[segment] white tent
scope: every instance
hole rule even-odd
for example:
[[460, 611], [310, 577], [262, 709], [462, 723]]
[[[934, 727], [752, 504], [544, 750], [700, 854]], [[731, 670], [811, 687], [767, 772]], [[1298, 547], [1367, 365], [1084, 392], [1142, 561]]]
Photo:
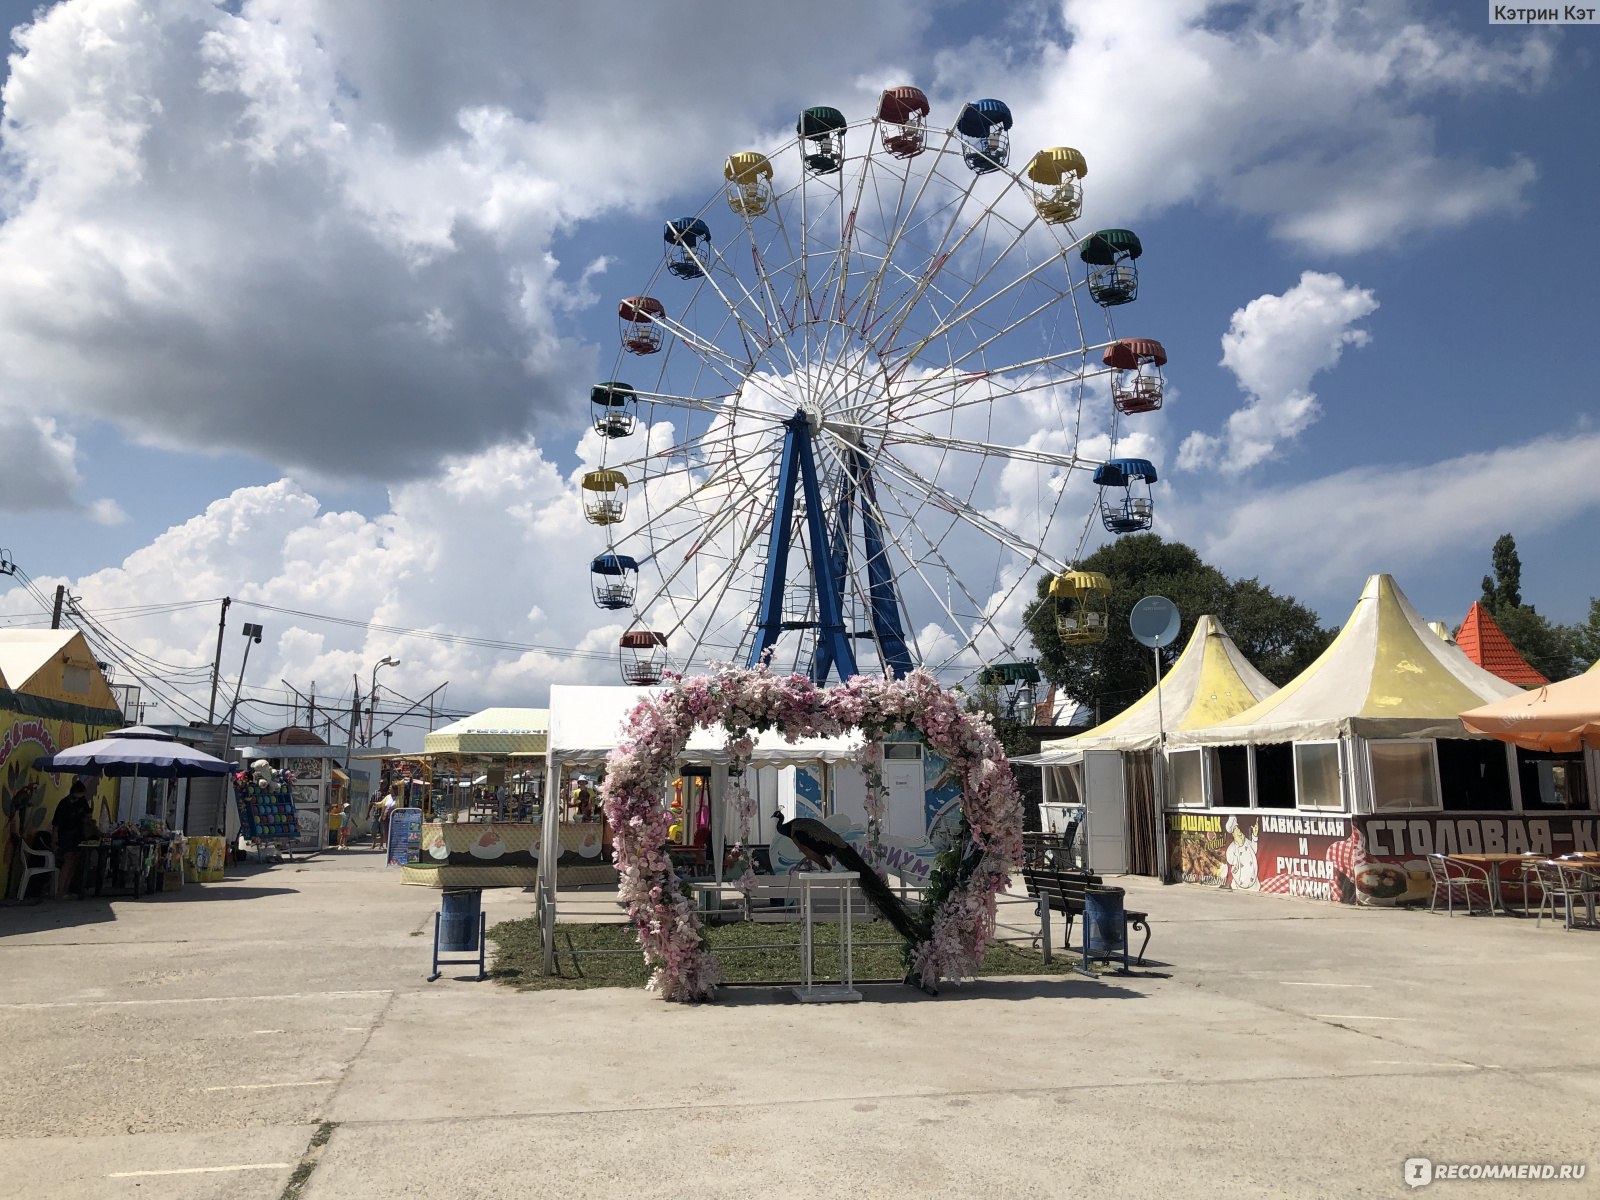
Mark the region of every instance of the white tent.
[[[1522, 691], [1473, 663], [1458, 646], [1437, 637], [1387, 573], [1371, 576], [1345, 626], [1321, 656], [1282, 689], [1235, 716], [1202, 728], [1178, 731], [1168, 741], [1169, 774], [1193, 781], [1189, 788], [1174, 787], [1196, 803], [1219, 806], [1216, 757], [1224, 752], [1250, 759], [1250, 794], [1255, 806], [1288, 807], [1350, 813], [1438, 811], [1498, 774], [1508, 791], [1516, 787], [1514, 759], [1464, 748], [1459, 713]], [[1267, 766], [1267, 754], [1286, 756]]]
[[1096, 870], [1141, 870], [1163, 875], [1164, 836], [1150, 760], [1125, 759], [1123, 755], [1157, 749], [1164, 734], [1204, 727], [1243, 711], [1277, 689], [1247, 660], [1215, 616], [1199, 616], [1186, 647], [1158, 685], [1121, 713], [1082, 734], [1042, 744], [1041, 752], [1014, 761], [1042, 767], [1045, 825], [1060, 832], [1072, 818], [1057, 806], [1083, 804], [1086, 811], [1084, 835], [1089, 861]]
[[[620, 740], [630, 714], [642, 699], [660, 694], [666, 689], [616, 686], [551, 685], [548, 757], [553, 780], [558, 778], [559, 766], [600, 765]], [[829, 738], [813, 738], [788, 741], [779, 733], [770, 731], [756, 736], [753, 765], [824, 761], [832, 762], [854, 760], [861, 745], [860, 734]], [[725, 763], [726, 732], [719, 726], [695, 730], [681, 756], [684, 762]]]
[[1170, 745], [1239, 744], [1328, 741], [1343, 737], [1391, 738], [1464, 737], [1458, 713], [1522, 691], [1473, 663], [1459, 647], [1436, 636], [1388, 574], [1371, 575], [1349, 619], [1325, 652], [1293, 681], [1260, 702], [1230, 718], [1199, 728], [1177, 732], [1169, 739]]
[[1017, 758], [1015, 762], [1045, 765], [1076, 761], [1085, 750], [1148, 750], [1157, 747], [1161, 734], [1210, 726], [1243, 711], [1277, 690], [1244, 656], [1218, 620], [1209, 614], [1200, 616], [1184, 650], [1160, 684], [1122, 712], [1080, 735], [1044, 743], [1038, 755]]
[[545, 709], [497, 707], [486, 709], [432, 731], [424, 737], [424, 753], [439, 754], [498, 756], [513, 754], [539, 754], [545, 751], [549, 727], [549, 712]]

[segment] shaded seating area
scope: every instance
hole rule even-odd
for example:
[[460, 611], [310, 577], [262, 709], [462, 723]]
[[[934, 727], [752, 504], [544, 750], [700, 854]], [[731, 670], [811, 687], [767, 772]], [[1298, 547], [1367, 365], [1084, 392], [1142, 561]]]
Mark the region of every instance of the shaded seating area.
[[[1585, 852], [1554, 858], [1538, 854], [1430, 854], [1427, 859], [1433, 888], [1428, 911], [1437, 912], [1442, 907], [1451, 916], [1458, 907], [1469, 915], [1479, 912], [1522, 917], [1534, 915], [1539, 926], [1547, 910], [1553, 920], [1560, 914], [1567, 930], [1582, 925], [1596, 927], [1596, 911], [1600, 904], [1600, 853]], [[1513, 908], [1506, 894], [1508, 885], [1521, 903], [1521, 908]]]

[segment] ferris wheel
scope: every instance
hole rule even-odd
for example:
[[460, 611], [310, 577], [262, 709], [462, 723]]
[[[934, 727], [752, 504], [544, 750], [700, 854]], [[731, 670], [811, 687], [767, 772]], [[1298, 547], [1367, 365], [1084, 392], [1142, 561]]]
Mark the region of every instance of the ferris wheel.
[[[817, 680], [925, 668], [960, 677], [1014, 653], [1021, 609], [1042, 571], [1063, 572], [1078, 555], [1095, 513], [1068, 512], [1066, 486], [1073, 472], [1105, 469], [1078, 454], [1087, 400], [1139, 392], [1141, 407], [1106, 406], [1114, 453], [1118, 418], [1160, 405], [1160, 362], [1147, 341], [1130, 350], [1115, 338], [1109, 311], [1135, 298], [1140, 241], [1126, 229], [1074, 234], [1087, 167], [1079, 151], [1056, 146], [1012, 168], [1008, 106], [990, 98], [966, 103], [949, 129], [933, 126], [924, 93], [907, 86], [884, 91], [874, 117], [853, 123], [827, 106], [801, 112], [793, 141], [769, 153], [739, 152], [726, 159], [723, 189], [698, 212], [665, 221], [660, 266], [642, 290], [618, 303], [620, 349], [611, 377], [590, 389], [593, 426], [582, 483], [585, 516], [605, 537], [590, 567], [594, 603], [627, 619], [618, 652], [627, 683], [656, 683], [667, 664], [681, 670], [767, 661]], [[1116, 487], [1155, 481], [1153, 470], [1101, 477], [1096, 509], [1148, 524], [1148, 495], [1131, 519]]]

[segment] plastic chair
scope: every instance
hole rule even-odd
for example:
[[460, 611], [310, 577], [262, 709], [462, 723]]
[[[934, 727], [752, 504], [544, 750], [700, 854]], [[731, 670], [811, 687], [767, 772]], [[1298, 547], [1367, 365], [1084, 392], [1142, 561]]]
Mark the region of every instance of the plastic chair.
[[[36, 876], [54, 877], [59, 870], [53, 852], [32, 847], [23, 842], [21, 846], [23, 866], [19, 881], [16, 897], [19, 901], [25, 898], [29, 881]], [[39, 860], [39, 865], [29, 865], [29, 858]]]
[[1492, 885], [1487, 871], [1475, 865], [1459, 861], [1442, 854], [1431, 854], [1427, 856], [1433, 886], [1429, 911], [1434, 912], [1442, 891], [1447, 903], [1447, 915], [1453, 915], [1455, 900], [1458, 892], [1470, 916], [1474, 910], [1474, 888], [1481, 887], [1484, 898], [1483, 907], [1493, 914]]

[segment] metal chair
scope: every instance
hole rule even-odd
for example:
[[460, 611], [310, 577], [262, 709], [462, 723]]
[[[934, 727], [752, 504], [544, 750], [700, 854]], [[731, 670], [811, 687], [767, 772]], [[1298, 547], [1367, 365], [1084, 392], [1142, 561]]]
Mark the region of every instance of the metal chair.
[[1483, 897], [1482, 907], [1493, 915], [1492, 884], [1487, 871], [1483, 868], [1451, 858], [1443, 854], [1429, 854], [1427, 858], [1433, 885], [1429, 912], [1436, 911], [1437, 902], [1442, 892], [1446, 901], [1447, 915], [1453, 915], [1455, 899], [1459, 893], [1469, 916], [1474, 912], [1474, 888], [1481, 888]]
[[[29, 881], [36, 876], [43, 876], [49, 881], [56, 875], [58, 868], [53, 851], [39, 849], [29, 846], [24, 840], [21, 845], [23, 870], [20, 875], [16, 897], [19, 901], [25, 898]], [[29, 859], [37, 860], [37, 865], [30, 865]]]
[[1535, 876], [1541, 895], [1536, 917], [1536, 927], [1541, 926], [1544, 913], [1547, 907], [1554, 921], [1558, 904], [1564, 907], [1565, 928], [1570, 930], [1574, 924], [1573, 900], [1592, 904], [1596, 895], [1596, 889], [1592, 879], [1585, 888], [1585, 876], [1589, 874], [1582, 867], [1553, 860], [1539, 860], [1525, 865], [1523, 873]]

